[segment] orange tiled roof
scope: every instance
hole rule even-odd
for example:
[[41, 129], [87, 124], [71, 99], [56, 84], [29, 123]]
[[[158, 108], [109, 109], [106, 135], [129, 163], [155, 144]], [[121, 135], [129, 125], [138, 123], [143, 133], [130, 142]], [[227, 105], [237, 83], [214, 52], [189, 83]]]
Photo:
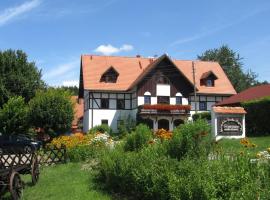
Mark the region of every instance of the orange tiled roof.
[[77, 127], [78, 123], [79, 120], [83, 117], [84, 107], [83, 99], [79, 99], [79, 102], [78, 100], [78, 96], [72, 96], [71, 98], [74, 103], [74, 118], [72, 123], [72, 127]]
[[270, 84], [265, 84], [267, 85], [261, 85], [252, 87], [241, 92], [233, 96], [232, 96], [217, 104], [216, 104], [217, 106], [232, 105], [238, 105], [243, 102], [248, 101], [254, 100], [270, 96]]
[[243, 107], [216, 107], [214, 106], [213, 108], [214, 112], [218, 113], [222, 113], [235, 114], [246, 114], [246, 112]]
[[[148, 69], [150, 69], [152, 64], [158, 59], [164, 57], [168, 57], [164, 55], [158, 58], [129, 57], [111, 56], [83, 55], [82, 54], [81, 61], [83, 77], [83, 83], [84, 89], [91, 90], [102, 90], [123, 91], [128, 91], [135, 81], [141, 78]], [[228, 79], [223, 70], [217, 62], [194, 61], [194, 65], [196, 70], [195, 78], [196, 76], [196, 85], [199, 93], [214, 94], [236, 94], [235, 90]], [[190, 82], [193, 83], [192, 68], [192, 60], [174, 60], [169, 58]], [[112, 66], [119, 74], [119, 75], [116, 83], [108, 83], [100, 82], [100, 78], [103, 73]], [[203, 74], [208, 71], [212, 71], [218, 78], [215, 82], [215, 86], [213, 87], [200, 86], [200, 79]]]

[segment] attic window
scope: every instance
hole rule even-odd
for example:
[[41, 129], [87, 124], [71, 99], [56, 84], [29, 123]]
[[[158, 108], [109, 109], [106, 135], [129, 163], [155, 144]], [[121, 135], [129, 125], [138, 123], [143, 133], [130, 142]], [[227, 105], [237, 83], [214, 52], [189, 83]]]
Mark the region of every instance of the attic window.
[[209, 72], [206, 72], [201, 76], [200, 83], [201, 86], [212, 87], [216, 86], [215, 85], [215, 81], [217, 78], [217, 76], [211, 71], [207, 71]]
[[112, 66], [104, 72], [101, 77], [100, 82], [111, 83], [116, 83], [117, 79], [119, 75], [119, 74]]

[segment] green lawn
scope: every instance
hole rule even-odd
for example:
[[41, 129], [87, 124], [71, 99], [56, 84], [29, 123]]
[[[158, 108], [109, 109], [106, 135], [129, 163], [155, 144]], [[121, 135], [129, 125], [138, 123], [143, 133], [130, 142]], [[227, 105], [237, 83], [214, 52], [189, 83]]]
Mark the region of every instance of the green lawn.
[[230, 153], [240, 152], [242, 151], [246, 151], [254, 155], [260, 151], [263, 151], [270, 147], [270, 136], [267, 136], [263, 137], [250, 137], [248, 138], [250, 142], [256, 144], [256, 147], [245, 147], [241, 144], [239, 139], [223, 139], [219, 141], [218, 142], [218, 146], [222, 147], [223, 151]]
[[[26, 183], [26, 187], [23, 192], [23, 200], [89, 200], [108, 200], [113, 199], [109, 195], [97, 190], [93, 189], [93, 185], [91, 181], [92, 176], [90, 171], [81, 170], [82, 164], [69, 163], [55, 166], [45, 167], [42, 169], [40, 179], [37, 185], [33, 186], [30, 186], [31, 181], [29, 175], [24, 176], [23, 179]], [[8, 197], [4, 199], [9, 199]]]

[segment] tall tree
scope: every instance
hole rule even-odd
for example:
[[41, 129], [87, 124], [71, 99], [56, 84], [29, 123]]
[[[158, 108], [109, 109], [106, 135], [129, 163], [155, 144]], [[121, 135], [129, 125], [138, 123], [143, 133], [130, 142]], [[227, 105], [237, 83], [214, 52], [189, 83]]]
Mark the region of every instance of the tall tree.
[[11, 97], [7, 102], [0, 111], [0, 132], [5, 135], [17, 134], [21, 134], [26, 133], [29, 127], [28, 122], [28, 107], [23, 98], [21, 97]]
[[45, 91], [38, 91], [33, 99], [30, 100], [29, 105], [29, 116], [32, 127], [40, 128], [44, 129], [46, 134], [47, 132], [52, 137], [60, 134], [64, 134], [66, 131], [70, 130], [72, 122], [74, 116], [73, 106], [74, 106], [69, 92], [62, 89], [55, 89], [51, 88]]
[[28, 61], [26, 53], [20, 50], [15, 51], [13, 50], [8, 50], [4, 51], [0, 51], [0, 108], [7, 102], [9, 98], [16, 96], [22, 96], [27, 103], [35, 94], [36, 90], [43, 88], [45, 84], [41, 79], [41, 71], [36, 66], [34, 62], [30, 62]]
[[258, 84], [257, 78], [257, 74], [256, 74], [250, 70], [246, 72], [243, 71], [243, 63], [240, 61], [244, 58], [239, 57], [241, 56], [226, 45], [224, 45], [219, 48], [211, 49], [206, 51], [200, 55], [199, 54], [198, 59], [205, 61], [214, 61], [219, 62], [219, 63], [225, 72], [234, 87], [237, 92], [240, 92], [254, 85]]

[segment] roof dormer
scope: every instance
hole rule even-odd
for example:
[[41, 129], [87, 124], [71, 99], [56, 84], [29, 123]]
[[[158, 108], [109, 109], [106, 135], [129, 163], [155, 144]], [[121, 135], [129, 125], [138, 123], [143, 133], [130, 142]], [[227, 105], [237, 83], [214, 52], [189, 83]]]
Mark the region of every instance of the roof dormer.
[[215, 80], [219, 78], [212, 72], [214, 71], [209, 71], [204, 73], [203, 73], [200, 79], [200, 85], [203, 86], [210, 87], [214, 87], [215, 85]]
[[111, 83], [116, 83], [117, 79], [119, 75], [119, 73], [115, 70], [116, 69], [112, 66], [108, 68], [102, 75], [100, 79], [100, 82]]

